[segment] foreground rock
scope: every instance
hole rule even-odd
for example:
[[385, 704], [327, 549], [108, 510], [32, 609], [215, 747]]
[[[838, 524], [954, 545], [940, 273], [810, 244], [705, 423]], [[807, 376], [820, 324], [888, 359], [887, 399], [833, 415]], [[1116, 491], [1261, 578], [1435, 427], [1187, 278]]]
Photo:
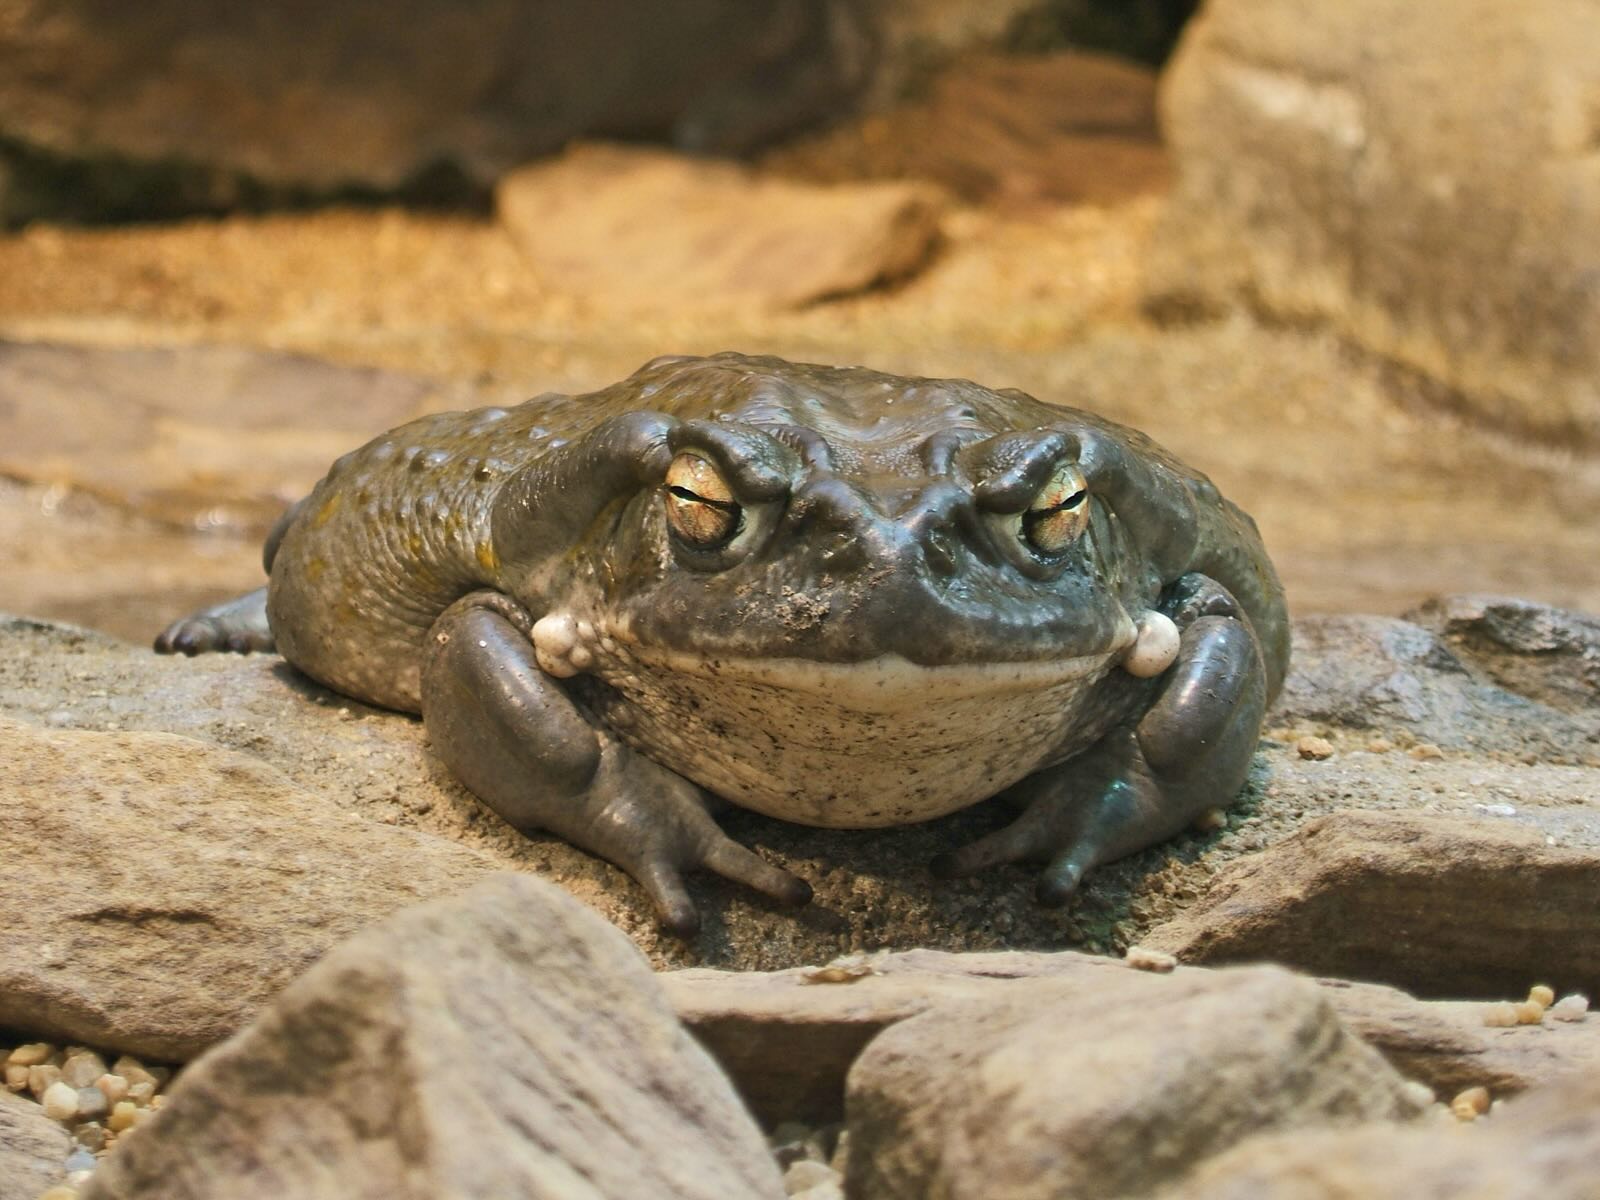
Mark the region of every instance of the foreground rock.
[[65, 1176], [65, 1164], [72, 1148], [72, 1142], [64, 1127], [45, 1116], [41, 1106], [0, 1090], [0, 1200], [35, 1200], [40, 1194]]
[[1145, 942], [1195, 964], [1270, 960], [1320, 974], [1390, 983], [1427, 996], [1519, 997], [1535, 982], [1600, 995], [1600, 854], [1547, 846], [1544, 836], [1496, 824], [1437, 816], [1349, 811], [1317, 819], [1283, 842], [1228, 867], [1200, 902], [1148, 935]]
[[1207, 1163], [1162, 1197], [1166, 1200], [1326, 1200], [1333, 1197], [1402, 1196], [1419, 1200], [1454, 1200], [1466, 1196], [1494, 1197], [1498, 1200], [1584, 1200], [1595, 1195], [1595, 1163], [1600, 1160], [1600, 1076], [1588, 1075], [1545, 1088], [1494, 1110], [1493, 1117], [1468, 1130], [1433, 1124], [1410, 1129], [1373, 1125], [1348, 1130], [1277, 1135], [1253, 1139]]
[[[557, 161], [526, 168], [504, 179], [497, 189], [498, 213], [543, 279], [577, 293], [652, 306], [791, 308], [905, 276], [925, 260], [938, 234], [939, 195], [916, 183], [873, 183], [828, 187], [763, 178], [738, 165], [607, 146], [587, 146], [570, 150]], [[657, 220], [662, 212], [674, 213], [669, 227]]]
[[291, 987], [251, 1026], [186, 1069], [156, 1119], [127, 1137], [96, 1175], [84, 1198], [319, 1197], [571, 1197], [575, 1200], [648, 1196], [727, 1200], [784, 1195], [759, 1131], [713, 1063], [680, 1027], [641, 957], [622, 935], [559, 890], [526, 877], [502, 875], [457, 898], [411, 909], [339, 947]]
[[992, 1002], [941, 1007], [896, 1025], [876, 1038], [850, 1070], [847, 1104], [850, 1133], [848, 1187], [854, 1196], [1001, 1200], [1049, 1195], [1135, 1196], [1147, 1194], [1254, 1132], [1408, 1116], [1418, 1109], [1397, 1072], [1345, 1028], [1315, 985], [1273, 968], [1208, 974], [1108, 974], [1092, 988], [1041, 981]]
[[186, 1059], [231, 1033], [336, 941], [415, 901], [463, 890], [492, 869], [490, 861], [469, 849], [431, 836], [361, 820], [295, 784], [261, 760], [172, 734], [52, 730], [0, 719], [7, 768], [0, 822], [0, 912], [0, 1025], [44, 1039], [74, 1042], [165, 1060]]
[[1387, 0], [1331, 5], [1308, 0], [1226, 0], [1208, 5], [1187, 31], [1164, 82], [1163, 108], [1179, 181], [1155, 258], [1153, 286], [1161, 300], [1189, 305], [1244, 299], [1281, 318], [1325, 320], [1345, 338], [1434, 380], [1477, 417], [1518, 432], [1600, 445], [1600, 174], [1595, 169], [1600, 123], [1593, 97], [1600, 86], [1600, 27], [1587, 0], [1539, 0], [1510, 9], [1494, 0], [1470, 0], [1442, 10]]
[[[664, 972], [659, 978], [681, 1019], [731, 1076], [746, 1101], [768, 1125], [795, 1118], [822, 1124], [842, 1119], [846, 1074], [863, 1049], [888, 1027], [938, 1008], [992, 1003], [1004, 1007], [1012, 996], [1045, 983], [1090, 994], [1097, 988], [1115, 988], [1131, 969], [1118, 959], [1069, 952], [1043, 953], [1010, 952], [954, 954], [914, 950], [847, 958], [830, 965], [773, 972], [733, 972], [698, 969]], [[1600, 1019], [1502, 1027], [1486, 1027], [1484, 1004], [1419, 1000], [1393, 988], [1325, 979], [1318, 982], [1345, 1027], [1375, 1048], [1404, 1076], [1447, 1098], [1471, 1086], [1485, 1086], [1497, 1097], [1516, 1094], [1571, 1073], [1600, 1071]], [[1092, 1022], [1078, 1032], [1086, 1043], [1096, 1038]]]

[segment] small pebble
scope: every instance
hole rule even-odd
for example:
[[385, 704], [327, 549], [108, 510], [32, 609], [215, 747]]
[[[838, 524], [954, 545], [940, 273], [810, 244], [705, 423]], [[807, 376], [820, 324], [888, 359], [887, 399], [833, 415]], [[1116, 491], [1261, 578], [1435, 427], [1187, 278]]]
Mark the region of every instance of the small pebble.
[[153, 1081], [145, 1080], [130, 1083], [126, 1097], [140, 1107], [150, 1105], [155, 1093], [155, 1085]]
[[91, 1087], [99, 1077], [107, 1073], [106, 1065], [101, 1057], [91, 1051], [80, 1051], [70, 1053], [62, 1065], [62, 1079], [75, 1088]]
[[14, 1092], [20, 1092], [27, 1089], [31, 1067], [19, 1064], [8, 1064], [5, 1068], [5, 1084], [8, 1089]]
[[[87, 1176], [93, 1173], [99, 1163], [92, 1154], [80, 1147], [74, 1149], [64, 1165], [68, 1173], [68, 1182], [76, 1185], [87, 1181]], [[72, 1179], [73, 1173], [83, 1172], [86, 1178], [75, 1181]]]
[[1509, 1002], [1498, 1002], [1486, 1006], [1483, 1012], [1483, 1024], [1492, 1027], [1512, 1027], [1519, 1024], [1518, 1015], [1518, 1006]]
[[78, 1088], [78, 1118], [92, 1120], [102, 1117], [108, 1113], [110, 1106], [104, 1093], [97, 1088], [91, 1086]]
[[104, 1074], [94, 1081], [94, 1086], [104, 1094], [108, 1102], [114, 1105], [126, 1098], [129, 1088], [129, 1082], [120, 1075]]
[[1488, 1111], [1491, 1102], [1488, 1088], [1477, 1086], [1464, 1090], [1455, 1096], [1450, 1105], [1452, 1113], [1461, 1121], [1471, 1121]]
[[802, 1160], [791, 1165], [784, 1174], [783, 1181], [786, 1195], [792, 1196], [819, 1185], [838, 1182], [838, 1177], [828, 1164], [807, 1160]]
[[1125, 963], [1135, 969], [1157, 973], [1170, 973], [1178, 964], [1177, 958], [1170, 953], [1140, 946], [1133, 946], [1128, 949], [1125, 955]]
[[1536, 1025], [1543, 1023], [1545, 1012], [1545, 1007], [1535, 1001], [1529, 1000], [1516, 1005], [1517, 1019], [1519, 1025]]
[[1193, 828], [1199, 833], [1209, 833], [1218, 831], [1227, 827], [1227, 815], [1225, 809], [1218, 807], [1213, 807], [1204, 810], [1196, 817], [1193, 823]]
[[19, 1046], [12, 1050], [6, 1061], [8, 1065], [34, 1066], [46, 1062], [55, 1052], [55, 1046], [45, 1043], [31, 1043]]
[[838, 1182], [828, 1182], [815, 1185], [791, 1196], [790, 1200], [845, 1200], [844, 1192]]
[[1391, 752], [1394, 748], [1394, 743], [1385, 737], [1376, 737], [1369, 740], [1366, 744], [1367, 751], [1375, 754]]
[[842, 1178], [847, 1174], [849, 1154], [849, 1129], [842, 1129], [838, 1136], [830, 1163], [837, 1175]]
[[1444, 757], [1444, 753], [1437, 745], [1424, 742], [1413, 746], [1409, 752], [1414, 759], [1421, 760], [1436, 760]]
[[75, 1188], [63, 1185], [58, 1185], [49, 1189], [38, 1197], [38, 1200], [77, 1200], [78, 1192]]
[[1579, 1022], [1585, 1019], [1589, 1006], [1588, 997], [1574, 992], [1562, 998], [1550, 1008], [1549, 1015], [1555, 1020], [1567, 1022]]
[[107, 1126], [113, 1133], [121, 1133], [135, 1124], [139, 1110], [133, 1102], [128, 1100], [124, 1100], [115, 1104], [107, 1120]]
[[45, 1090], [41, 1099], [46, 1115], [60, 1121], [70, 1120], [78, 1114], [78, 1091], [63, 1081], [58, 1079]]
[[52, 1064], [41, 1064], [29, 1068], [28, 1089], [36, 1099], [41, 1099], [46, 1091], [54, 1084], [60, 1080], [60, 1068]]
[[158, 1083], [156, 1076], [146, 1069], [140, 1061], [129, 1056], [120, 1056], [111, 1068], [111, 1072], [126, 1079], [131, 1086], [144, 1082], [154, 1085]]
[[1536, 985], [1531, 988], [1527, 997], [1528, 1001], [1537, 1003], [1544, 1008], [1549, 1008], [1555, 1001], [1555, 995], [1553, 989], [1545, 985]]
[[107, 1141], [107, 1129], [97, 1121], [90, 1121], [79, 1125], [73, 1130], [73, 1136], [79, 1145], [93, 1153], [98, 1154], [105, 1149]]
[[1297, 741], [1296, 746], [1297, 752], [1302, 759], [1321, 761], [1331, 757], [1335, 751], [1331, 742], [1324, 738], [1315, 736], [1304, 736]]
[[1402, 1091], [1407, 1100], [1420, 1111], [1425, 1110], [1435, 1104], [1437, 1098], [1432, 1088], [1416, 1080], [1409, 1080], [1402, 1086]]

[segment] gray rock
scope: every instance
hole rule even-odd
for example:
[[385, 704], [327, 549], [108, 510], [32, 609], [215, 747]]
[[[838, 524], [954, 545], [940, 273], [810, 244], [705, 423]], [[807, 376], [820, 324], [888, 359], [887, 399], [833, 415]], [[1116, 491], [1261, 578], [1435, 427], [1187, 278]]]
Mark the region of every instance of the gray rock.
[[1600, 853], [1549, 846], [1540, 835], [1503, 824], [1435, 814], [1348, 812], [1317, 819], [1265, 852], [1229, 865], [1200, 902], [1149, 933], [1144, 942], [1194, 964], [1270, 960], [1322, 975], [1389, 983], [1426, 996], [1520, 999], [1535, 982], [1596, 996], [1600, 987]]
[[716, 1066], [679, 1025], [641, 955], [622, 934], [559, 889], [524, 876], [500, 875], [456, 898], [413, 907], [331, 951], [250, 1026], [185, 1069], [155, 1119], [127, 1135], [84, 1192], [84, 1200], [213, 1197], [224, 1180], [229, 1197], [545, 1197], [701, 1197], [722, 1200], [783, 1196], [782, 1183], [759, 1131]]
[[1269, 720], [1278, 723], [1310, 722], [1390, 733], [1401, 731], [1438, 746], [1573, 762], [1600, 758], [1600, 620], [1524, 600], [1462, 596], [1441, 598], [1403, 620], [1376, 616], [1312, 616], [1295, 622], [1291, 674]]
[[[1088, 988], [1115, 986], [1129, 970], [1120, 960], [1071, 952], [948, 953], [916, 950], [870, 955], [860, 975], [801, 968], [775, 972], [735, 972], [695, 969], [666, 972], [658, 977], [680, 1018], [727, 1071], [752, 1109], [768, 1125], [792, 1119], [826, 1123], [842, 1116], [847, 1071], [862, 1051], [880, 1032], [919, 1014], [947, 1006], [988, 1003], [1003, 1006], [1013, 991], [1046, 980]], [[1600, 1069], [1600, 1019], [1494, 1029], [1484, 1024], [1485, 1004], [1420, 1000], [1391, 987], [1323, 979], [1320, 985], [1345, 1026], [1379, 1051], [1405, 1077], [1424, 1083], [1443, 1098], [1480, 1083], [1498, 1096], [1515, 1094], [1570, 1073]]]
[[0, 1025], [37, 1035], [165, 1059], [185, 1059], [226, 1036], [337, 940], [414, 901], [462, 890], [493, 869], [485, 857], [442, 839], [361, 820], [255, 758], [171, 733], [52, 731], [0, 718], [6, 749], [7, 787], [0, 813], [0, 842], [15, 849], [0, 858], [0, 988]]
[[1595, 1164], [1600, 1158], [1600, 1076], [1590, 1075], [1556, 1083], [1496, 1109], [1468, 1131], [1431, 1121], [1409, 1129], [1374, 1124], [1346, 1130], [1271, 1135], [1252, 1139], [1198, 1167], [1194, 1174], [1163, 1195], [1163, 1200], [1326, 1200], [1376, 1196], [1403, 1196], [1420, 1200], [1457, 1200], [1469, 1196], [1493, 1197], [1497, 1200], [1591, 1200], [1597, 1194]]
[[1163, 113], [1179, 179], [1151, 260], [1151, 288], [1159, 304], [1193, 307], [1243, 300], [1277, 317], [1325, 322], [1346, 339], [1419, 374], [1471, 415], [1507, 430], [1600, 445], [1600, 120], [1593, 100], [1600, 83], [1600, 27], [1587, 0], [1541, 0], [1509, 7], [1496, 0], [1463, 0], [1443, 8], [1383, 0], [1328, 4], [1312, 0], [1219, 0], [1192, 21], [1164, 80]]
[[72, 1149], [72, 1139], [59, 1123], [45, 1116], [40, 1105], [0, 1089], [0, 1200], [36, 1200], [39, 1194], [63, 1179], [66, 1172], [64, 1165]]
[[1409, 1116], [1415, 1109], [1398, 1074], [1344, 1027], [1317, 986], [1273, 967], [1209, 974], [1120, 972], [1088, 985], [1065, 981], [1038, 982], [1010, 990], [1002, 1000], [938, 1007], [879, 1034], [851, 1069], [847, 1104], [850, 1141], [847, 1190], [852, 1195], [889, 1198], [939, 1196], [948, 1200], [1143, 1195], [1183, 1175], [1198, 1162], [1260, 1131]]

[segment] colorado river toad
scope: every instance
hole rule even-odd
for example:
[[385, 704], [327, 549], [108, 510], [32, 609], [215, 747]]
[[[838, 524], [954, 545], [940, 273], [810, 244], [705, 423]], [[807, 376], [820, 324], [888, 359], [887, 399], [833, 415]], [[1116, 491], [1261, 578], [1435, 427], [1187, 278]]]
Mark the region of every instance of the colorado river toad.
[[1266, 706], [1285, 674], [1289, 640], [1281, 590], [1251, 519], [1145, 436], [1098, 417], [964, 381], [919, 379], [726, 354], [656, 359], [623, 382], [587, 396], [543, 395], [518, 407], [438, 414], [401, 427], [344, 456], [279, 525], [265, 547], [269, 587], [173, 624], [156, 642], [162, 652], [276, 648], [298, 669], [350, 697], [423, 716], [434, 750], [475, 794], [516, 828], [549, 830], [627, 870], [648, 891], [669, 930], [688, 935], [698, 923], [680, 873], [704, 867], [785, 902], [806, 902], [809, 886], [729, 839], [711, 817], [714, 796], [788, 821], [856, 828], [924, 821], [1001, 794], [1021, 810], [1014, 823], [934, 862], [948, 876], [1027, 858], [1047, 862], [1037, 895], [1062, 903], [1090, 868], [1168, 837], [1242, 787]]

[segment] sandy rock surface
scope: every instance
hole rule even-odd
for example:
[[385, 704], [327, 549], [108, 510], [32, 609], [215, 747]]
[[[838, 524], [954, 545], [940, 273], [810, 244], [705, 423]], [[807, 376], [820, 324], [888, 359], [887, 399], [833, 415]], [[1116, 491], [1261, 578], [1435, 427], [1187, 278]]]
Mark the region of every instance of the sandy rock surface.
[[850, 1069], [846, 1104], [850, 1131], [849, 1190], [860, 1196], [1007, 1199], [1090, 1194], [1109, 1197], [1145, 1195], [1250, 1135], [1266, 1130], [1399, 1118], [1418, 1110], [1397, 1073], [1346, 1028], [1315, 984], [1274, 968], [1256, 968], [1208, 975], [1109, 973], [1093, 987], [1038, 981], [981, 1004], [951, 1004], [899, 1023], [875, 1039]]
[[72, 1144], [70, 1136], [59, 1124], [46, 1116], [40, 1106], [4, 1091], [0, 1091], [0, 1200], [36, 1200], [41, 1193], [64, 1177], [66, 1163]]
[[5, 756], [4, 804], [0, 804], [0, 840], [19, 851], [0, 859], [0, 1026], [158, 1059], [184, 1060], [226, 1036], [337, 941], [404, 906], [465, 889], [494, 868], [486, 857], [442, 838], [364, 820], [293, 782], [261, 758], [169, 733], [76, 731], [0, 720]]
[[651, 1196], [737, 1200], [783, 1196], [779, 1175], [758, 1130], [715, 1065], [678, 1024], [642, 957], [618, 931], [558, 889], [525, 876], [500, 875], [455, 898], [411, 908], [338, 947], [292, 985], [252, 1024], [187, 1068], [153, 1122], [134, 1131], [98, 1171], [84, 1198], [284, 1197], [571, 1197], [575, 1200]]
[[1442, 10], [1375, 0], [1333, 5], [1307, 0], [1226, 0], [1208, 5], [1188, 29], [1163, 81], [1163, 124], [1174, 157], [1175, 186], [1151, 264], [1151, 286], [1160, 303], [1179, 307], [1244, 301], [1282, 319], [1325, 322], [1353, 343], [1419, 373], [1479, 420], [1561, 444], [1600, 442], [1600, 176], [1597, 166], [1600, 27], [1587, 0], [1545, 0], [1508, 7], [1493, 0], [1469, 0]]
[[[792, 308], [904, 278], [927, 260], [938, 237], [943, 197], [927, 184], [890, 182], [823, 185], [773, 179], [734, 163], [688, 159], [658, 151], [603, 145], [570, 147], [561, 157], [510, 173], [496, 188], [497, 212], [540, 276], [577, 295], [609, 297], [613, 303], [650, 308], [668, 304], [687, 310], [742, 308]], [[660, 221], [661, 213], [676, 214], [670, 224]]]
[[1600, 1157], [1600, 1083], [1594, 1075], [1567, 1080], [1495, 1109], [1494, 1116], [1463, 1129], [1452, 1117], [1407, 1128], [1374, 1124], [1346, 1130], [1269, 1135], [1252, 1139], [1206, 1163], [1162, 1196], [1162, 1200], [1348, 1200], [1380, 1195], [1406, 1196], [1420, 1200], [1456, 1200], [1468, 1196], [1494, 1197], [1498, 1200], [1587, 1200], [1596, 1195], [1594, 1164]]

